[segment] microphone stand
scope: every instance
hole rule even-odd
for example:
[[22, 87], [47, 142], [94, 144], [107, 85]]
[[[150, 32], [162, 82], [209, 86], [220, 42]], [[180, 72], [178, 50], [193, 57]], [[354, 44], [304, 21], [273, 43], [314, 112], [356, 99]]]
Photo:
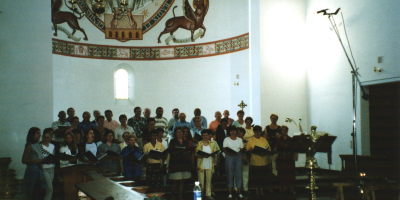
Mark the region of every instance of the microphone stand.
[[[352, 76], [352, 95], [353, 103], [353, 133], [352, 131], [351, 135], [353, 138], [353, 151], [355, 166], [355, 184], [359, 189], [360, 187], [358, 180], [357, 158], [357, 144], [356, 123], [356, 119], [357, 97], [357, 85], [360, 84], [358, 69], [354, 67], [344, 46], [337, 27], [333, 17], [333, 15], [338, 15], [336, 14], [340, 11], [340, 7], [333, 13], [329, 13], [325, 12], [329, 9], [325, 9], [317, 12], [317, 14], [322, 13], [324, 14], [322, 15], [328, 15], [328, 18], [333, 28], [346, 56], [352, 71], [351, 70]], [[368, 100], [368, 95], [365, 91], [363, 87], [360, 85], [361, 90], [363, 94], [362, 97], [364, 100]], [[344, 23], [343, 14], [341, 13], [343, 25], [344, 25], [344, 29], [345, 31], [348, 44], [349, 44], [345, 27]], [[353, 57], [353, 61], [355, 62], [354, 59]], [[350, 49], [350, 44], [349, 47]], [[350, 51], [351, 53], [351, 48]]]

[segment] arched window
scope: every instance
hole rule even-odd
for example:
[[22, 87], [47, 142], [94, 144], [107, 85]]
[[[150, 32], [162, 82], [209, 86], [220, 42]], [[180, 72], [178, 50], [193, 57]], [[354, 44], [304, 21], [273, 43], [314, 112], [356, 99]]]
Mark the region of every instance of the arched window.
[[128, 72], [124, 69], [118, 69], [115, 73], [115, 89], [116, 93], [115, 94], [115, 98], [118, 100], [125, 100], [129, 99], [129, 81]]

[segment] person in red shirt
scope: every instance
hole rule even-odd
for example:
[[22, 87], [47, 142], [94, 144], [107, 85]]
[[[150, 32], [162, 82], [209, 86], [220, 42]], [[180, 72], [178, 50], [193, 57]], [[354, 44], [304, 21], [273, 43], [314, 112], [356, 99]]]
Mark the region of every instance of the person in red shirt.
[[212, 132], [216, 132], [218, 125], [221, 124], [221, 116], [222, 118], [221, 112], [217, 111], [215, 113], [215, 120], [213, 121], [209, 124], [209, 128]]

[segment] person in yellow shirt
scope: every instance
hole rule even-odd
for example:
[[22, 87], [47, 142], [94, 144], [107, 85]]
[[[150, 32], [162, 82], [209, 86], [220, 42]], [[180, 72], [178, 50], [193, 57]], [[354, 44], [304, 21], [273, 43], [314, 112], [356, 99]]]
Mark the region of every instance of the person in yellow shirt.
[[[253, 152], [256, 145], [263, 148], [267, 148], [268, 151], [271, 151], [271, 149], [268, 142], [265, 138], [261, 136], [262, 127], [257, 125], [253, 129], [254, 133], [254, 137], [248, 140], [246, 148], [247, 152], [251, 153], [250, 161], [249, 180], [249, 187], [256, 187], [256, 194], [259, 195], [259, 194], [263, 195], [263, 188], [269, 186], [268, 183], [270, 183], [269, 179], [271, 179], [271, 167], [268, 167], [267, 162], [267, 153], [259, 153]], [[260, 190], [260, 194], [259, 192], [258, 188]]]
[[[164, 161], [162, 159], [156, 160], [157, 159], [148, 158], [146, 162], [146, 179], [149, 187], [153, 189], [157, 192], [158, 189], [162, 186], [163, 180], [163, 175], [162, 170]], [[143, 146], [143, 151], [146, 155], [147, 154], [152, 150], [162, 151], [166, 150], [162, 143], [157, 141], [158, 132], [155, 130], [151, 132], [151, 141]]]

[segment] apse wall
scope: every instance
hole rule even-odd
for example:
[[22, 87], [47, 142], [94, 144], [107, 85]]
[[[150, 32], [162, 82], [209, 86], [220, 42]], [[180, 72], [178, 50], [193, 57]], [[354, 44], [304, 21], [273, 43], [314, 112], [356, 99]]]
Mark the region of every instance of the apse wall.
[[[57, 37], [53, 37], [53, 53], [54, 103], [53, 120], [57, 120], [58, 111], [65, 110], [69, 107], [75, 107], [76, 115], [81, 118], [83, 111], [92, 111], [98, 108], [102, 113], [107, 109], [113, 110], [115, 120], [121, 114], [125, 114], [129, 117], [133, 116], [133, 108], [139, 106], [143, 109], [147, 107], [151, 109], [153, 117], [158, 106], [164, 107], [164, 117], [170, 118], [172, 109], [176, 107], [187, 114], [187, 120], [192, 119], [194, 108], [201, 107], [202, 113], [210, 123], [214, 118], [214, 111], [231, 110], [231, 117], [236, 118], [237, 105], [242, 100], [246, 103], [250, 102], [249, 47], [249, 43], [239, 49], [234, 48], [218, 52], [219, 48], [217, 43], [224, 43], [230, 45], [230, 38], [249, 37], [249, 2], [237, 0], [210, 1], [208, 11], [203, 23], [206, 28], [206, 32], [204, 38], [198, 38], [195, 42], [179, 43], [170, 42], [168, 46], [164, 41], [170, 34], [166, 34], [161, 37], [161, 43], [157, 43], [157, 38], [164, 29], [166, 20], [173, 17], [172, 11], [174, 6], [179, 6], [174, 10], [176, 16], [182, 16], [183, 1], [175, 0], [163, 18], [152, 28], [143, 35], [143, 40], [131, 40], [124, 42], [111, 39], [105, 39], [105, 35], [86, 18], [79, 20], [80, 25], [84, 28], [89, 40], [73, 41], [60, 31]], [[177, 55], [164, 59], [159, 59], [160, 57], [142, 59], [135, 57], [126, 58], [85, 56], [77, 55], [76, 49], [68, 54], [62, 51], [55, 50], [55, 40], [58, 46], [60, 42], [77, 46], [83, 45], [112, 48], [124, 48], [137, 49], [153, 49], [160, 50], [168, 48], [172, 49], [185, 48], [191, 45], [195, 48], [210, 45], [215, 45], [215, 55], [205, 55], [205, 52], [188, 56]], [[133, 75], [134, 96], [127, 105], [116, 104], [114, 96], [114, 72], [121, 66], [128, 67]], [[177, 38], [190, 38], [190, 30], [179, 29], [173, 34]], [[76, 37], [83, 37], [82, 33], [76, 32]], [[172, 2], [156, 0], [152, 3], [167, 2]], [[141, 12], [133, 12], [133, 14], [141, 14]], [[62, 10], [69, 11], [63, 6]], [[246, 106], [245, 111], [251, 109]], [[239, 85], [233, 84], [240, 81]], [[189, 1], [192, 7], [192, 1]]]
[[0, 122], [0, 131], [2, 139], [0, 141], [0, 157], [11, 157], [12, 161], [8, 168], [16, 170], [18, 180], [22, 179], [26, 166], [21, 161], [28, 131], [32, 127], [38, 127], [43, 131], [44, 128], [49, 127], [53, 117], [53, 92], [51, 41], [51, 33], [49, 27], [50, 5], [50, 1], [44, 0], [37, 1], [33, 4], [21, 3], [21, 1], [13, 1], [0, 1], [0, 8], [2, 8], [0, 15], [0, 27], [1, 31], [0, 44], [0, 86], [0, 111], [2, 114]]
[[[292, 136], [300, 132], [294, 123], [289, 123], [285, 122], [285, 118], [292, 118], [298, 125], [300, 117], [304, 132], [308, 131], [307, 122], [308, 121], [306, 109], [307, 105], [306, 96], [306, 75], [303, 56], [305, 55], [304, 41], [305, 27], [305, 20], [304, 16], [305, 6], [305, 1], [291, 0], [265, 0], [261, 0], [260, 6], [260, 81], [262, 127], [270, 124], [270, 114], [274, 113], [279, 116], [278, 125], [287, 125], [289, 128], [289, 135]], [[304, 155], [300, 155], [296, 166], [304, 166]]]
[[[245, 75], [242, 79], [246, 79], [248, 56], [248, 50], [232, 54], [198, 59], [188, 59], [176, 61], [114, 61], [76, 58], [54, 55], [54, 72], [53, 76], [54, 82], [54, 121], [59, 110], [65, 110], [69, 107], [75, 107], [76, 115], [81, 118], [83, 111], [92, 111], [98, 108], [102, 113], [107, 109], [113, 110], [115, 120], [121, 114], [125, 114], [129, 117], [133, 116], [133, 108], [139, 105], [143, 109], [147, 107], [151, 109], [153, 117], [158, 106], [164, 107], [164, 117], [172, 118], [171, 112], [173, 108], [179, 108], [181, 112], [185, 112], [189, 121], [193, 116], [193, 108], [201, 107], [202, 113], [210, 123], [214, 118], [214, 112], [227, 109], [236, 114], [237, 106], [231, 103], [231, 98], [236, 94], [230, 94], [232, 90], [239, 94], [235, 99], [242, 97], [248, 98], [249, 94], [247, 90], [242, 91], [238, 88], [233, 88], [233, 79], [231, 75], [231, 70]], [[116, 105], [114, 95], [114, 73], [121, 66], [126, 66], [131, 69], [134, 77], [134, 97], [128, 105]], [[242, 61], [236, 61], [235, 57], [240, 57]], [[243, 83], [243, 88], [249, 84]]]

